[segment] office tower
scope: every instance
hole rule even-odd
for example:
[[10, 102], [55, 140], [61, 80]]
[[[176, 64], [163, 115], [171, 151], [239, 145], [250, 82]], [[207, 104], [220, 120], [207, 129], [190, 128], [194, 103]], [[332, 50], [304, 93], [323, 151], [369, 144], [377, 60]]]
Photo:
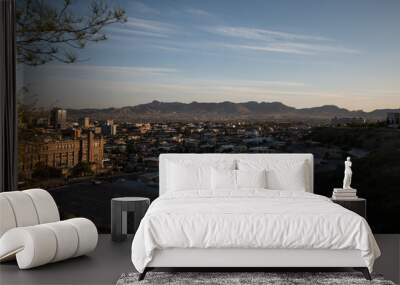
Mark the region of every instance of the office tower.
[[55, 128], [57, 128], [62, 129], [66, 127], [67, 117], [67, 111], [63, 109], [59, 108], [54, 108], [51, 110], [50, 117], [50, 124]]
[[79, 121], [79, 125], [84, 129], [88, 129], [90, 126], [90, 118], [88, 117], [82, 117], [84, 118], [80, 118]]

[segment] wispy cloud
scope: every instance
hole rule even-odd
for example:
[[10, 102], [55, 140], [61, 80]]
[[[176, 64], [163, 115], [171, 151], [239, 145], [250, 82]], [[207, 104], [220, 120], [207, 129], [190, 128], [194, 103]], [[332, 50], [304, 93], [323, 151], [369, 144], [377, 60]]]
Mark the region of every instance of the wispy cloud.
[[175, 47], [161, 44], [154, 44], [152, 45], [148, 45], [148, 47], [156, 49], [163, 51], [170, 52], [184, 52], [188, 51], [182, 48]]
[[171, 33], [176, 32], [177, 28], [176, 26], [168, 23], [152, 20], [140, 19], [142, 18], [129, 17], [127, 23], [123, 24], [127, 27], [132, 29], [136, 29], [153, 32], [164, 33]]
[[[267, 52], [306, 55], [325, 54], [329, 53], [358, 54], [360, 51], [338, 45], [332, 38], [313, 35], [298, 34], [266, 29], [228, 26], [201, 27], [202, 30], [212, 34], [222, 36], [217, 39], [198, 42], [195, 46], [188, 48], [186, 41], [193, 43], [193, 39], [197, 37], [197, 33], [189, 32], [190, 27], [183, 27], [165, 22], [134, 17], [129, 17], [127, 23], [109, 28], [111, 38], [134, 41], [139, 37], [141, 42], [146, 38], [150, 38], [159, 39], [158, 42], [153, 42], [150, 48], [154, 48], [159, 46], [159, 50], [174, 52], [180, 52], [186, 50], [194, 51], [210, 49], [217, 47], [228, 48], [232, 50], [242, 50], [261, 52]], [[198, 15], [207, 13], [206, 11], [195, 9], [187, 9], [187, 13], [194, 13]], [[164, 40], [168, 38], [174, 41], [172, 44], [166, 44]]]
[[113, 35], [134, 36], [154, 37], [161, 38], [165, 38], [177, 33], [180, 29], [175, 25], [159, 21], [139, 18], [133, 17], [129, 17], [127, 22], [117, 26], [107, 28]]
[[204, 29], [208, 32], [222, 36], [226, 38], [236, 39], [236, 42], [226, 43], [226, 40], [216, 44], [222, 47], [234, 49], [248, 50], [264, 52], [274, 52], [295, 54], [310, 55], [321, 53], [349, 53], [354, 54], [361, 53], [357, 50], [343, 47], [335, 44], [333, 39], [326, 37], [311, 35], [298, 34], [272, 30], [255, 28], [222, 26], [218, 26], [214, 27], [208, 27]]
[[143, 78], [151, 78], [170, 75], [178, 72], [178, 69], [163, 67], [152, 67], [130, 66], [111, 66], [89, 65], [78, 64], [70, 65], [65, 65], [55, 64], [35, 68], [35, 73], [29, 73], [33, 75], [36, 74], [38, 78], [44, 77], [59, 78], [73, 78], [77, 79], [82, 78], [91, 78], [99, 80], [112, 81], [137, 80]]
[[186, 12], [192, 15], [203, 17], [206, 16], [208, 17], [212, 15], [212, 14], [202, 9], [192, 8], [188, 8], [187, 10], [186, 8]]
[[142, 14], [157, 15], [161, 14], [160, 13], [160, 11], [141, 2], [135, 1], [131, 1], [133, 2], [129, 2], [130, 6], [134, 12], [138, 12]]
[[282, 53], [299, 54], [308, 55], [312, 53], [306, 51], [294, 48], [287, 47], [281, 46], [275, 44], [261, 45], [253, 45], [231, 44], [225, 44], [221, 43], [223, 44], [216, 44], [221, 47], [239, 50], [246, 50], [264, 52], [275, 52]]
[[131, 29], [124, 27], [110, 27], [106, 29], [112, 33], [112, 34], [107, 37], [109, 37], [115, 39], [117, 38], [122, 39], [134, 39], [133, 36], [152, 37], [163, 38], [167, 38], [169, 34], [159, 33], [148, 31], [135, 29]]
[[129, 66], [131, 67], [117, 66], [101, 66], [81, 65], [77, 65], [76, 67], [68, 66], [72, 69], [77, 69], [81, 70], [85, 72], [99, 72], [119, 74], [125, 73], [134, 76], [162, 75], [166, 75], [178, 72], [178, 70], [173, 68], [155, 67], [135, 67]]
[[311, 55], [324, 52], [341, 53], [347, 53], [356, 54], [360, 52], [353, 49], [349, 49], [341, 47], [331, 46], [318, 45], [314, 44], [308, 44], [292, 43], [268, 43], [261, 45], [254, 45], [232, 44], [218, 44], [219, 46], [232, 49], [236, 49], [256, 51], [263, 52], [273, 52], [294, 54]]
[[276, 40], [291, 40], [314, 41], [331, 41], [331, 39], [323, 37], [318, 36], [298, 34], [272, 30], [255, 28], [240, 27], [224, 26], [217, 26], [215, 27], [209, 27], [205, 29], [208, 31], [217, 34], [225, 36], [254, 40], [263, 40], [267, 41]]
[[300, 50], [307, 52], [325, 52], [340, 53], [344, 53], [357, 54], [361, 52], [358, 50], [335, 45], [325, 45], [313, 43], [297, 43], [289, 42], [287, 43], [282, 43], [276, 44], [277, 47], [288, 48]]
[[272, 87], [276, 86], [283, 87], [283, 86], [288, 87], [303, 87], [307, 85], [304, 82], [292, 81], [260, 80], [197, 80], [198, 83], [201, 83], [209, 85], [217, 85], [222, 83], [223, 85], [230, 86], [250, 86], [259, 88], [268, 87], [266, 86]]
[[[190, 51], [184, 43], [178, 42], [171, 38], [165, 35], [159, 35], [151, 33], [147, 33], [138, 31], [121, 30], [121, 29], [114, 30], [111, 28], [108, 30], [111, 32], [108, 36], [111, 41], [109, 47], [115, 49], [115, 41], [117, 41], [119, 46], [118, 47], [119, 50], [131, 50], [135, 49], [150, 50], [155, 50], [167, 52], [175, 52], [173, 53], [182, 52], [188, 52]], [[142, 37], [139, 39], [136, 37]]]

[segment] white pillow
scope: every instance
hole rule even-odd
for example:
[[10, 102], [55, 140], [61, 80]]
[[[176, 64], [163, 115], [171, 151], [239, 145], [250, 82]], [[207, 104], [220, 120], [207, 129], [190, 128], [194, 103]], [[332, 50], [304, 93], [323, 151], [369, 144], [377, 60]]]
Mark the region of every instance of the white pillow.
[[211, 168], [206, 166], [191, 166], [189, 167], [182, 164], [178, 164], [170, 162], [168, 166], [168, 190], [175, 191], [196, 190], [211, 189], [211, 183], [210, 174]]
[[236, 189], [236, 170], [228, 169], [220, 169], [212, 168], [211, 172], [211, 176], [212, 188], [214, 191], [217, 190], [226, 190], [231, 191]]
[[307, 169], [305, 161], [287, 160], [246, 159], [242, 159], [238, 161], [238, 166], [239, 170], [248, 170], [246, 171], [255, 170], [266, 170], [267, 182], [267, 188], [275, 190], [302, 191], [306, 191], [308, 183], [307, 178]]
[[232, 191], [237, 190], [241, 188], [266, 188], [267, 184], [266, 170], [252, 170], [248, 171], [244, 170], [218, 169], [212, 168], [211, 173], [212, 189], [219, 192], [222, 191]]
[[267, 172], [264, 168], [263, 170], [237, 170], [236, 172], [237, 180], [236, 178], [238, 188], [267, 188]]
[[236, 160], [225, 160], [217, 159], [219, 160], [199, 159], [179, 159], [181, 160], [167, 161], [167, 177], [166, 181], [167, 191], [203, 190], [210, 191], [212, 190], [211, 179], [211, 168], [222, 169], [235, 169], [236, 164]]

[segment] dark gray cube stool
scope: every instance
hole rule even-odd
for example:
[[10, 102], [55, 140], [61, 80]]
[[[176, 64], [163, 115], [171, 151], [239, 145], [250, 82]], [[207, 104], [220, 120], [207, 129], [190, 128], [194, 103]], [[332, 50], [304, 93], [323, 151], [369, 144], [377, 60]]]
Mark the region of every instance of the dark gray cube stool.
[[134, 234], [139, 226], [141, 220], [144, 216], [150, 204], [150, 199], [142, 197], [120, 197], [118, 198], [113, 198], [111, 201], [111, 233], [113, 241], [124, 241], [127, 237], [127, 212], [134, 212]]

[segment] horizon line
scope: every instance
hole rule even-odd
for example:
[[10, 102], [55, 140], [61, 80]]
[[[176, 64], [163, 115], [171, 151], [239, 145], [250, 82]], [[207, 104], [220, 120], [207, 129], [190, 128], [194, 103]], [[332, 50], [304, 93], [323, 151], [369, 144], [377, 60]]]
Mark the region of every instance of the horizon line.
[[96, 109], [100, 110], [111, 109], [118, 109], [130, 107], [134, 107], [142, 105], [147, 105], [153, 103], [174, 103], [183, 104], [187, 105], [195, 103], [202, 104], [216, 104], [229, 103], [236, 104], [255, 103], [260, 104], [265, 103], [269, 104], [278, 103], [288, 107], [293, 108], [297, 110], [315, 108], [331, 106], [346, 110], [352, 112], [359, 112], [370, 113], [375, 111], [388, 109], [389, 110], [400, 110], [400, 106], [396, 107], [376, 108], [370, 111], [366, 111], [362, 109], [349, 109], [333, 104], [329, 104], [317, 105], [305, 107], [295, 107], [286, 104], [279, 101], [258, 101], [254, 100], [237, 102], [231, 101], [197, 101], [195, 100], [190, 102], [174, 101], [168, 101], [152, 100], [148, 102], [132, 105], [126, 105], [118, 107], [113, 106], [107, 107], [90, 107], [76, 108], [68, 107], [66, 108], [58, 106], [49, 107], [46, 109], [50, 110], [54, 108], [60, 108], [68, 110], [75, 110]]

